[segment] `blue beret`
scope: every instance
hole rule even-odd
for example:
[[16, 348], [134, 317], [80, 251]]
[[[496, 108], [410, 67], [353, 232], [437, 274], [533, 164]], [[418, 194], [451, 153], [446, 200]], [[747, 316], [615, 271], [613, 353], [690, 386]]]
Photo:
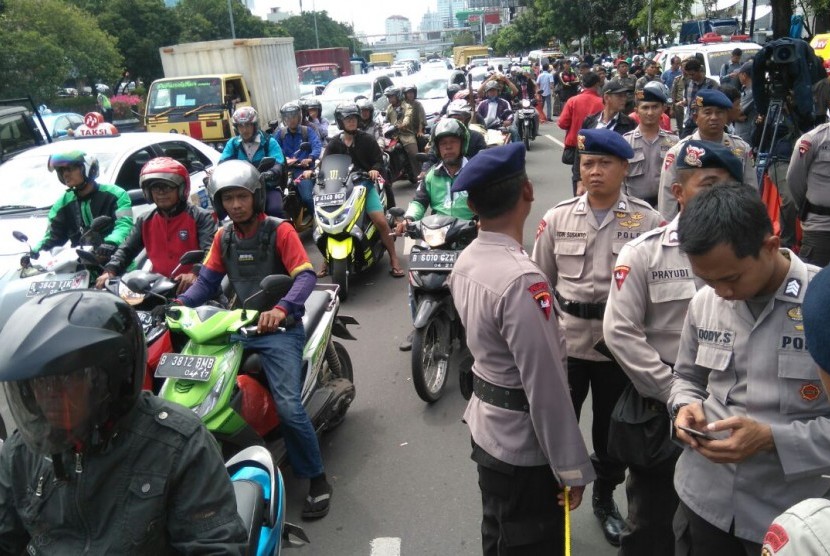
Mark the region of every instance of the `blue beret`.
[[676, 169], [722, 168], [728, 171], [737, 182], [743, 182], [743, 165], [740, 159], [728, 148], [718, 143], [696, 140], [690, 140], [680, 147], [676, 161]]
[[713, 89], [705, 89], [698, 92], [695, 100], [697, 107], [717, 107], [727, 109], [731, 109], [733, 106], [733, 102], [721, 91]]
[[616, 156], [626, 160], [631, 159], [634, 155], [632, 147], [623, 139], [621, 135], [611, 130], [605, 129], [581, 129], [578, 135], [578, 149], [581, 154], [606, 154]]
[[526, 151], [523, 143], [516, 142], [506, 145], [483, 150], [469, 160], [458, 173], [451, 187], [451, 192], [472, 191], [482, 187], [524, 174]]
[[825, 371], [830, 372], [830, 321], [828, 311], [830, 311], [830, 266], [819, 272], [810, 282], [804, 297], [803, 303], [801, 308], [802, 312], [805, 337], [807, 348], [815, 362]]

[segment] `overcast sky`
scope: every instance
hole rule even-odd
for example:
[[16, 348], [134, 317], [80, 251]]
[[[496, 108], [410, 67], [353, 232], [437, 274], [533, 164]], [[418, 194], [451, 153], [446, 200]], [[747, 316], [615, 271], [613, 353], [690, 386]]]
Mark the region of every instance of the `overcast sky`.
[[[385, 19], [392, 15], [399, 15], [409, 18], [413, 31], [417, 29], [425, 12], [429, 9], [434, 12], [437, 8], [437, 0], [302, 0], [302, 9], [308, 11], [315, 9], [320, 12], [326, 10], [333, 19], [354, 25], [357, 32], [363, 32], [369, 34], [383, 34], [385, 29]], [[298, 14], [300, 10], [300, 0], [256, 0], [256, 10], [259, 16], [267, 13], [271, 7], [278, 7], [282, 10]]]

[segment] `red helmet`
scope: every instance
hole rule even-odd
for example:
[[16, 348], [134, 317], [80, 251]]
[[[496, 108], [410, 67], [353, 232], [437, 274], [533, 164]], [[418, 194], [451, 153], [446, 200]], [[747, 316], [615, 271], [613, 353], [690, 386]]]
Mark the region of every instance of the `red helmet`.
[[150, 189], [153, 184], [158, 181], [164, 181], [175, 185], [178, 189], [179, 201], [182, 202], [186, 201], [190, 193], [190, 176], [188, 171], [184, 165], [172, 158], [168, 157], [158, 157], [150, 160], [143, 166], [140, 175], [140, 186], [146, 199], [152, 203], [152, 197]]

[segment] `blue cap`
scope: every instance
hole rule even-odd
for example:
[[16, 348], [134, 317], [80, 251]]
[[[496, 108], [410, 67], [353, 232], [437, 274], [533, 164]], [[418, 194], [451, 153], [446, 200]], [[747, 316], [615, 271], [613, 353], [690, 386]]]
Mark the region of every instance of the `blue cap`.
[[676, 169], [722, 168], [728, 171], [737, 182], [743, 182], [743, 163], [730, 149], [718, 143], [696, 140], [690, 140], [681, 146], [676, 159]]
[[621, 135], [611, 130], [605, 129], [581, 129], [577, 137], [579, 154], [593, 154], [612, 155], [627, 160], [634, 156], [633, 149]]
[[830, 373], [830, 319], [827, 318], [830, 305], [830, 267], [827, 267], [814, 276], [810, 282], [804, 297], [801, 309], [807, 348], [815, 362], [824, 370]]
[[698, 91], [695, 101], [697, 107], [717, 107], [727, 109], [731, 109], [733, 106], [733, 102], [721, 91], [713, 89], [706, 89]]
[[668, 99], [667, 90], [665, 86], [658, 79], [645, 85], [643, 89], [636, 91], [635, 96], [637, 101], [648, 102], [654, 102], [667, 103]]
[[470, 159], [460, 170], [451, 187], [451, 192], [471, 191], [524, 174], [526, 151], [523, 143], [517, 142], [506, 145], [483, 150]]

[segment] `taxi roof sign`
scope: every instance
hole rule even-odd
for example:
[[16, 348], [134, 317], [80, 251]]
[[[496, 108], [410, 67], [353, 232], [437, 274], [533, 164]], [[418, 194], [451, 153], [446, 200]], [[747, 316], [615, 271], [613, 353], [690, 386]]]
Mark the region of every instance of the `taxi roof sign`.
[[110, 136], [119, 136], [119, 131], [113, 124], [106, 122], [104, 117], [101, 113], [95, 112], [89, 112], [84, 117], [84, 123], [74, 131], [74, 138]]

